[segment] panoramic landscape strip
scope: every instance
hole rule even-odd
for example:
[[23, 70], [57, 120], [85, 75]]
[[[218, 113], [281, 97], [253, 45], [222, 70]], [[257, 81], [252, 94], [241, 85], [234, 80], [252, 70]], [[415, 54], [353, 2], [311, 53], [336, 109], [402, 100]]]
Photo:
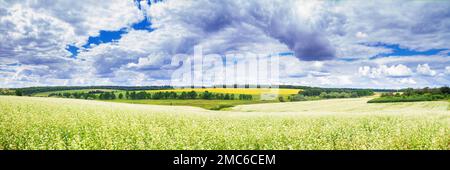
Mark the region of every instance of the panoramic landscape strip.
[[45, 87], [6, 89], [1, 89], [0, 104], [0, 149], [146, 149], [211, 149], [215, 150], [232, 149], [270, 150], [275, 149], [403, 149], [449, 149], [450, 134], [449, 124], [450, 116], [448, 87], [436, 88], [395, 90], [341, 89], [290, 86], [277, 90], [282, 93], [276, 99], [264, 100], [260, 97], [269, 89], [201, 88], [141, 87], [118, 87]]
[[[189, 167], [189, 161], [184, 165], [182, 159], [197, 159], [202, 165], [215, 164], [221, 152], [234, 162], [238, 159], [262, 158], [277, 166], [291, 162], [302, 168], [308, 159], [300, 160], [299, 155], [322, 160], [316, 165], [335, 165], [330, 161], [354, 163], [366, 159], [369, 166], [383, 162], [369, 157], [366, 153], [388, 161], [413, 165], [426, 159], [433, 160], [428, 155], [415, 156], [409, 152], [401, 152], [415, 159], [389, 152], [385, 156], [374, 152], [328, 151], [333, 150], [433, 150], [449, 155], [450, 144], [450, 0], [379, 0], [375, 1], [353, 0], [111, 0], [107, 1], [89, 0], [0, 0], [0, 164], [15, 154], [20, 150], [62, 150], [123, 150], [127, 151], [82, 152], [107, 161], [95, 161], [87, 156], [56, 156], [34, 155], [29, 158], [57, 163], [70, 159], [75, 163], [62, 163], [69, 166], [80, 163], [82, 159], [111, 165], [122, 162], [113, 160], [113, 154], [125, 154], [131, 165], [137, 165], [140, 160], [150, 159], [166, 166]], [[127, 152], [141, 154], [137, 160], [129, 156]], [[17, 165], [36, 165], [21, 160]], [[159, 150], [131, 152], [127, 150]], [[447, 155], [435, 160], [448, 159]]]

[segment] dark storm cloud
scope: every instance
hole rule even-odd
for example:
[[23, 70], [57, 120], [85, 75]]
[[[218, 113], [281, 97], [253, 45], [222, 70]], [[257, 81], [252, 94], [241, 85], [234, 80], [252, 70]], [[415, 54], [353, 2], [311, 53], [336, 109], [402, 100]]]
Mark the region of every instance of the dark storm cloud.
[[[221, 54], [226, 53], [222, 50], [232, 50], [244, 44], [259, 43], [265, 43], [251, 41], [256, 38], [246, 39], [247, 36], [256, 37], [269, 37], [284, 44], [291, 49], [300, 60], [327, 60], [335, 58], [335, 51], [325, 36], [319, 30], [309, 29], [316, 26], [305, 20], [294, 21], [299, 18], [292, 8], [292, 2], [282, 3], [263, 1], [217, 1], [204, 0], [191, 2], [182, 8], [168, 8], [160, 15], [149, 13], [150, 16], [157, 25], [179, 25], [198, 35], [196, 39], [192, 39], [184, 44], [185, 47], [179, 49], [193, 48], [193, 42], [207, 41], [213, 35], [219, 35], [224, 32], [223, 30], [242, 27], [244, 25], [250, 25], [254, 30], [249, 31], [244, 29], [240, 32], [246, 35], [239, 34], [229, 35], [225, 39], [223, 46], [227, 46], [232, 48], [206, 49], [209, 51]], [[276, 8], [267, 8], [272, 5], [276, 5]], [[182, 54], [185, 51], [175, 51]], [[235, 41], [226, 41], [231, 39]]]

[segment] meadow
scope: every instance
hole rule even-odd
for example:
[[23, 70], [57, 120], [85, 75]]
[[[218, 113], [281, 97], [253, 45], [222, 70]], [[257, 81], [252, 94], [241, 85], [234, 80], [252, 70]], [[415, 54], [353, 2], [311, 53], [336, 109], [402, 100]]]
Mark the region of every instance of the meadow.
[[0, 149], [6, 150], [15, 149], [441, 149], [446, 150], [450, 149], [450, 112], [448, 108], [448, 102], [440, 101], [409, 103], [395, 103], [371, 104], [365, 103], [371, 98], [343, 99], [335, 99], [315, 101], [245, 105], [237, 106], [227, 111], [212, 111], [196, 107], [132, 104], [72, 99], [32, 97], [0, 96]]

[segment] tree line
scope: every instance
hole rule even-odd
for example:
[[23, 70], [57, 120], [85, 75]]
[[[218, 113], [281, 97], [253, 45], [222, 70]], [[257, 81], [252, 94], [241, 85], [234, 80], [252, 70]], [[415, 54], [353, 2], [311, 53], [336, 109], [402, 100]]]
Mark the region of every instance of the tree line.
[[11, 90], [15, 90], [17, 96], [24, 96], [31, 95], [36, 93], [47, 92], [56, 91], [75, 90], [94, 89], [98, 89], [119, 90], [160, 90], [173, 89], [173, 87], [171, 86], [49, 86], [45, 87], [34, 87], [16, 88]]
[[432, 88], [425, 87], [427, 88], [416, 89], [410, 88], [404, 89], [399, 92], [395, 93], [391, 92], [387, 93], [384, 93], [378, 98], [368, 101], [368, 103], [379, 103], [400, 102], [409, 102], [424, 101], [428, 101], [443, 100], [450, 99], [450, 88], [448, 87]]
[[217, 100], [250, 100], [254, 99], [252, 95], [242, 94], [236, 95], [238, 94], [218, 93], [212, 93], [207, 91], [203, 92], [199, 92], [193, 91], [186, 92], [184, 91], [180, 93], [166, 91], [164, 92], [162, 91], [150, 93], [143, 91], [138, 92], [134, 91], [128, 92], [130, 91], [126, 91], [125, 94], [124, 98], [133, 100], [140, 99], [152, 99], [156, 100], [163, 99], [196, 99]]
[[285, 89], [300, 89], [304, 90], [315, 89], [322, 89], [328, 91], [334, 91], [336, 92], [347, 91], [345, 92], [352, 91], [367, 90], [375, 92], [394, 92], [398, 90], [392, 89], [376, 89], [372, 88], [370, 89], [354, 88], [333, 88], [315, 87], [307, 86], [289, 85], [280, 85], [277, 87]]
[[16, 95], [15, 91], [10, 89], [2, 88], [0, 88], [0, 95]]
[[365, 89], [349, 89], [331, 88], [310, 88], [300, 91], [299, 94], [306, 96], [317, 96], [331, 94], [335, 94], [333, 95], [329, 95], [331, 96], [348, 95], [355, 97], [369, 96], [374, 94], [374, 92], [373, 90]]
[[217, 100], [253, 100], [253, 95], [242, 94], [236, 95], [238, 94], [216, 93], [212, 93], [207, 91], [203, 92], [198, 92], [192, 91], [179, 93], [166, 91], [165, 92], [161, 91], [157, 92], [135, 91], [125, 91], [125, 93], [120, 93], [116, 94], [114, 91], [110, 92], [95, 90], [97, 91], [81, 92], [73, 92], [51, 93], [47, 96], [52, 97], [72, 98], [83, 99], [95, 99], [104, 100], [125, 99], [134, 100], [151, 99], [155, 100], [170, 99], [194, 99]]
[[350, 89], [344, 88], [346, 89], [336, 88], [308, 88], [301, 91], [299, 91], [299, 94], [288, 96], [288, 100], [293, 101], [299, 101], [314, 100], [323, 99], [342, 98], [354, 98], [366, 96], [370, 96], [374, 94], [374, 91], [369, 89]]

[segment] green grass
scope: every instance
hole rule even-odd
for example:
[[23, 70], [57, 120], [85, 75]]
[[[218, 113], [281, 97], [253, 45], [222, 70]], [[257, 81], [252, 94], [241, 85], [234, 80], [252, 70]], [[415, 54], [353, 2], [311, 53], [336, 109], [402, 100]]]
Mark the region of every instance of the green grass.
[[171, 100], [170, 99], [164, 100], [147, 100], [149, 99], [141, 100], [134, 100], [118, 99], [116, 100], [106, 100], [104, 101], [113, 102], [127, 103], [136, 104], [142, 104], [163, 105], [184, 106], [189, 106], [200, 107], [205, 109], [214, 110], [220, 110], [238, 105], [250, 104], [263, 103], [269, 103], [278, 102], [276, 101], [271, 101], [249, 100], [212, 100], [194, 99], [196, 100], [190, 99], [183, 100], [179, 99]]
[[[189, 107], [178, 107], [151, 105], [141, 105], [71, 99], [0, 96], [0, 149], [6, 150], [15, 149], [441, 149], [448, 150], [450, 141], [449, 116], [447, 111], [436, 114], [407, 113], [363, 114], [323, 114], [281, 113], [273, 112], [263, 113], [251, 112], [211, 111]], [[279, 107], [284, 103], [278, 103]], [[329, 100], [323, 102], [333, 102]]]

